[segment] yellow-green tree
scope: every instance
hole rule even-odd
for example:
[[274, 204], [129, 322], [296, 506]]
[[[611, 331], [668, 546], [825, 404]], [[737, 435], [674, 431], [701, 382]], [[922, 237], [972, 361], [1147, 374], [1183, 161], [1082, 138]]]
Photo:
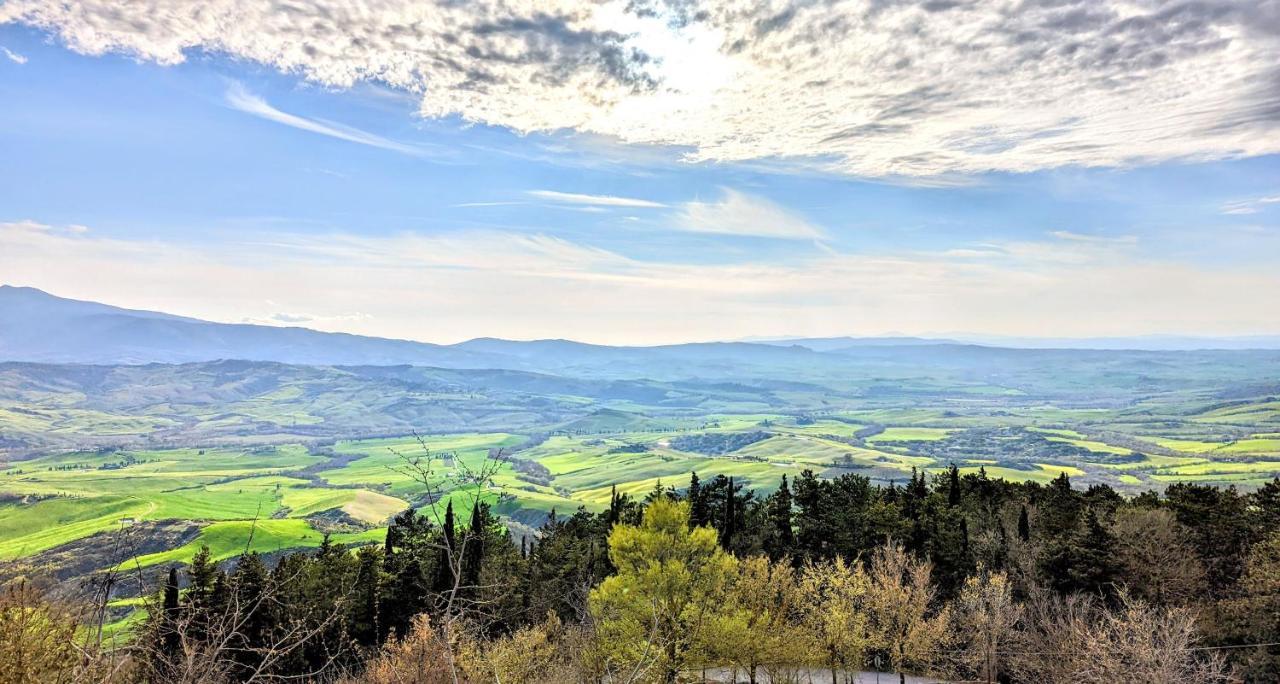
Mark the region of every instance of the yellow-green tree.
[[799, 584], [798, 613], [808, 646], [808, 660], [829, 668], [833, 684], [837, 684], [839, 672], [861, 668], [867, 646], [867, 617], [860, 607], [868, 588], [867, 578], [859, 568], [838, 557], [831, 561], [806, 564]]
[[735, 571], [735, 560], [719, 547], [715, 530], [705, 527], [690, 528], [688, 504], [660, 497], [649, 505], [639, 526], [617, 525], [609, 535], [609, 556], [618, 572], [590, 593], [590, 610], [596, 625], [598, 646], [607, 658], [614, 682], [636, 680], [640, 672], [652, 672], [658, 680], [675, 683], [712, 612], [722, 608], [724, 593]]
[[1002, 652], [1007, 650], [1007, 642], [1012, 639], [1021, 610], [1013, 599], [1011, 583], [1006, 574], [979, 567], [975, 575], [968, 578], [953, 604], [953, 616], [955, 620], [955, 634], [964, 641], [964, 647], [957, 655], [960, 664], [966, 672], [976, 674], [986, 683], [996, 682], [1002, 670]]
[[745, 670], [751, 684], [755, 684], [759, 668], [770, 665], [794, 665], [802, 655], [796, 646], [802, 639], [794, 618], [798, 608], [796, 599], [799, 595], [795, 570], [786, 559], [774, 563], [762, 555], [740, 561], [722, 606], [711, 615], [702, 632], [705, 644], [701, 651], [737, 670]]
[[898, 543], [890, 543], [876, 550], [868, 571], [868, 584], [865, 602], [870, 623], [870, 634], [875, 647], [887, 653], [895, 670], [900, 673], [900, 681], [905, 683], [905, 671], [910, 668], [925, 669], [933, 659], [932, 655], [948, 640], [949, 610], [945, 607], [936, 614], [930, 614], [935, 591], [930, 583], [931, 564], [911, 557]]

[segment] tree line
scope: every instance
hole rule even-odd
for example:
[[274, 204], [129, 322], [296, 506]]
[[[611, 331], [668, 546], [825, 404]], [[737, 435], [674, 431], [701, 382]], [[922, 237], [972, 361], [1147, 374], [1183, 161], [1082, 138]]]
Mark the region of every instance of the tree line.
[[[655, 488], [641, 499], [614, 491], [608, 509], [550, 516], [536, 537], [513, 538], [481, 497], [488, 479], [484, 471], [447, 484], [419, 461], [414, 472], [427, 489], [449, 485], [474, 497], [445, 497], [394, 517], [383, 544], [351, 549], [326, 541], [315, 551], [286, 554], [273, 564], [253, 552], [223, 568], [203, 549], [184, 570], [172, 568], [127, 653], [127, 666], [113, 667], [97, 681], [232, 682], [297, 680], [378, 684], [397, 682], [676, 682], [729, 673], [738, 681], [840, 681], [866, 668], [983, 682], [1271, 682], [1280, 676], [1280, 478], [1254, 492], [1186, 483], [1127, 499], [1105, 485], [1074, 489], [1065, 473], [1049, 484], [1011, 482], [976, 473], [913, 474], [906, 484], [881, 486], [855, 473], [825, 480], [807, 471], [763, 497], [726, 475]], [[47, 611], [43, 624], [56, 624], [61, 613], [24, 590], [9, 589], [0, 621]], [[39, 662], [2, 651], [23, 648], [21, 637], [0, 637], [0, 661]], [[66, 656], [84, 667], [97, 662], [83, 649]]]

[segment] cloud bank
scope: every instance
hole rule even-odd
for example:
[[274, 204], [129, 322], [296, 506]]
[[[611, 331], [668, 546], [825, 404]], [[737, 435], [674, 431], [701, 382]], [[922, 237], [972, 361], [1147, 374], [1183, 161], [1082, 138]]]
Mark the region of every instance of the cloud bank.
[[881, 177], [1034, 170], [1065, 165], [1134, 165], [1173, 159], [1205, 160], [1280, 152], [1280, 83], [1274, 64], [1280, 49], [1280, 3], [1275, 0], [1128, 0], [1103, 4], [1092, 0], [833, 0], [822, 2], [735, 0], [622, 0], [593, 4], [554, 0], [477, 0], [463, 3], [396, 0], [289, 2], [282, 0], [79, 0], [10, 0], [0, 7], [0, 22], [19, 22], [53, 31], [72, 49], [89, 54], [120, 52], [165, 64], [179, 63], [198, 49], [252, 61], [332, 87], [372, 80], [419, 95], [424, 117], [450, 116], [525, 132], [569, 130], [612, 137], [626, 143], [679, 146], [691, 161], [796, 160], [834, 172]]
[[982, 245], [982, 249], [937, 252], [824, 253], [774, 264], [746, 258], [731, 263], [703, 264], [643, 260], [546, 235], [483, 231], [438, 235], [403, 234], [386, 236], [277, 234], [265, 239], [258, 235], [214, 245], [118, 238], [25, 221], [0, 224], [0, 271], [6, 283], [39, 287], [61, 295], [230, 322], [248, 320], [307, 326], [327, 330], [446, 342], [478, 337], [567, 337], [600, 343], [645, 344], [758, 336], [874, 334], [952, 329], [1004, 335], [1101, 336], [1184, 331], [1207, 335], [1264, 333], [1280, 311], [1242, 293], [1280, 291], [1280, 275], [1270, 265], [1217, 267], [1152, 260], [1131, 244], [1085, 241], [1049, 234], [1045, 239]]

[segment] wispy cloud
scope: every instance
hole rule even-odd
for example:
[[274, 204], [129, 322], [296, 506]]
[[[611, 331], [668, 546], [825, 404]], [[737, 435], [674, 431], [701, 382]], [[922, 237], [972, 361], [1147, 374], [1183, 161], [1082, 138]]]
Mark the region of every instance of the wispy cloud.
[[10, 61], [19, 65], [23, 65], [28, 62], [28, 58], [20, 54], [15, 52], [4, 46], [0, 46], [0, 52]]
[[396, 141], [355, 128], [332, 122], [295, 115], [277, 109], [261, 97], [246, 90], [239, 82], [231, 84], [225, 95], [225, 102], [234, 109], [271, 121], [302, 130], [350, 142], [416, 156], [425, 156], [429, 152], [424, 148]]
[[1132, 245], [1138, 242], [1137, 236], [1131, 235], [1122, 235], [1114, 236], [1085, 234], [1064, 230], [1057, 230], [1050, 233], [1053, 237], [1066, 241], [1101, 244]]
[[549, 190], [530, 190], [525, 194], [544, 200], [558, 203], [604, 207], [660, 208], [667, 207], [664, 203], [635, 198], [606, 195], [600, 195], [572, 193]]
[[1266, 205], [1275, 204], [1280, 203], [1280, 195], [1274, 195], [1230, 202], [1223, 204], [1219, 212], [1228, 215], [1246, 215], [1258, 213]]
[[825, 237], [824, 232], [801, 217], [763, 198], [723, 187], [721, 199], [713, 202], [695, 201], [685, 202], [672, 218], [674, 228], [691, 232], [801, 240], [819, 240]]

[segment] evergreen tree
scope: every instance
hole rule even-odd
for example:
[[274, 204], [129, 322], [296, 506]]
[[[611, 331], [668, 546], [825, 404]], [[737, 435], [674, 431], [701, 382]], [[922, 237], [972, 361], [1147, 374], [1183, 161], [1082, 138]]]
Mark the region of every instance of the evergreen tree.
[[482, 509], [488, 506], [478, 501], [473, 506], [470, 524], [467, 534], [461, 566], [461, 584], [470, 591], [479, 585], [481, 566], [485, 550], [485, 528], [484, 523], [485, 513]]
[[170, 568], [164, 589], [162, 607], [163, 613], [160, 621], [161, 631], [161, 647], [163, 656], [167, 660], [175, 659], [179, 653], [181, 646], [177, 623], [179, 616], [180, 607], [179, 602], [180, 597], [177, 568]]
[[958, 469], [954, 463], [950, 465], [948, 473], [949, 478], [948, 495], [948, 506], [953, 508], [959, 505], [961, 501], [961, 493]]
[[451, 498], [447, 503], [443, 522], [441, 546], [437, 554], [432, 590], [438, 594], [443, 594], [451, 590], [455, 584], [454, 572], [459, 560], [456, 556], [457, 550], [455, 535], [456, 525]]
[[786, 475], [784, 474], [779, 487], [767, 500], [766, 504], [769, 530], [765, 538], [765, 549], [771, 558], [776, 559], [792, 554], [795, 544], [795, 538], [792, 526], [792, 496]]
[[1205, 567], [1207, 587], [1211, 596], [1220, 597], [1225, 596], [1240, 576], [1251, 545], [1260, 539], [1267, 530], [1259, 529], [1255, 522], [1258, 512], [1250, 510], [1250, 498], [1239, 493], [1234, 486], [1223, 488], [1187, 483], [1177, 483], [1166, 488], [1166, 503], [1181, 523], [1190, 529], [1193, 545], [1197, 550]]
[[706, 497], [696, 471], [691, 474], [690, 484], [687, 493], [687, 499], [690, 505], [690, 519], [693, 526], [704, 526], [708, 524], [708, 510]]
[[398, 638], [404, 638], [408, 633], [412, 618], [426, 610], [430, 584], [425, 578], [421, 564], [416, 557], [410, 556], [396, 571], [383, 597], [382, 605], [378, 612], [387, 635], [394, 635]]
[[621, 513], [621, 502], [618, 495], [615, 483], [611, 488], [610, 504], [607, 517], [607, 524], [611, 527], [619, 522]]
[[188, 603], [198, 610], [208, 608], [212, 597], [215, 583], [220, 573], [216, 565], [211, 559], [211, 553], [208, 545], [202, 545], [201, 549], [192, 558], [188, 572], [190, 580], [190, 587], [188, 593]]
[[1054, 539], [1042, 564], [1042, 570], [1049, 585], [1063, 594], [1081, 592], [1097, 595], [1111, 595], [1118, 572], [1114, 551], [1116, 542], [1114, 537], [1100, 521], [1091, 509], [1087, 514], [1081, 530], [1064, 539]]
[[376, 645], [387, 635], [383, 633], [379, 612], [379, 598], [383, 590], [382, 579], [376, 547], [362, 548], [357, 554], [358, 566], [355, 584], [355, 599], [351, 613], [351, 634], [356, 643], [362, 646], [369, 647]]
[[1023, 542], [1029, 541], [1030, 537], [1030, 527], [1028, 511], [1025, 504], [1021, 506], [1018, 523], [1018, 537]]
[[690, 526], [688, 504], [660, 498], [646, 509], [641, 526], [619, 525], [609, 535], [609, 554], [619, 572], [591, 591], [590, 606], [606, 657], [630, 669], [634, 661], [644, 658], [650, 644], [659, 644], [655, 673], [661, 682], [675, 684], [689, 663], [689, 650], [698, 643], [709, 618], [720, 605], [737, 564], [718, 546], [714, 530]]
[[179, 590], [177, 568], [170, 568], [164, 589], [162, 606], [165, 613], [168, 617], [173, 617], [179, 609]]
[[265, 656], [273, 625], [270, 603], [273, 588], [270, 584], [270, 573], [258, 552], [251, 552], [241, 557], [229, 583], [231, 604], [238, 617], [235, 634], [231, 637], [230, 656], [238, 665], [238, 679], [245, 678], [259, 669]]
[[736, 509], [737, 499], [735, 492], [733, 477], [729, 477], [728, 483], [721, 543], [724, 548], [731, 549], [734, 537], [737, 531], [737, 525], [738, 513]]

